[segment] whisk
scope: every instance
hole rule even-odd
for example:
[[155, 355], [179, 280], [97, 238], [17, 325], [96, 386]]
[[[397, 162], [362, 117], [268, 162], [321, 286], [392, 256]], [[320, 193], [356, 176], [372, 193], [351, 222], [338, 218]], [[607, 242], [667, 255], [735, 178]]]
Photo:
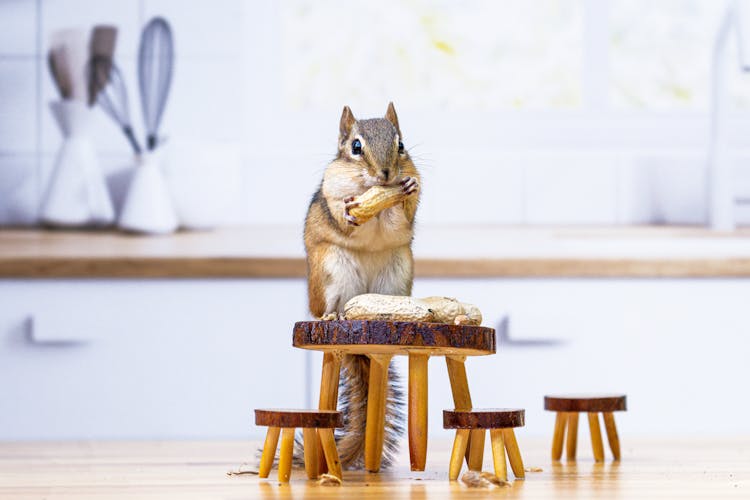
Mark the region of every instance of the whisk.
[[110, 57], [96, 56], [91, 58], [88, 65], [89, 79], [97, 88], [101, 89], [96, 96], [96, 100], [102, 108], [120, 127], [137, 155], [142, 151], [133, 131], [130, 118], [128, 94], [126, 86], [120, 70]]
[[138, 72], [141, 101], [147, 136], [147, 150], [152, 150], [156, 147], [158, 140], [157, 133], [165, 107], [171, 83], [173, 68], [174, 47], [171, 28], [164, 18], [156, 17], [151, 20], [144, 29], [141, 36], [139, 51], [139, 63]]

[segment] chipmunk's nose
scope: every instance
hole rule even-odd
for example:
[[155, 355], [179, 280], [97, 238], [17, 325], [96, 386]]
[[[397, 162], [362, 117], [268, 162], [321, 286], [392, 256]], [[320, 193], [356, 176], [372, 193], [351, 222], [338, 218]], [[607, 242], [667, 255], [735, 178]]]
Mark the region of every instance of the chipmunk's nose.
[[384, 168], [381, 170], [384, 180], [387, 182], [389, 179], [390, 173], [390, 169], [388, 168]]

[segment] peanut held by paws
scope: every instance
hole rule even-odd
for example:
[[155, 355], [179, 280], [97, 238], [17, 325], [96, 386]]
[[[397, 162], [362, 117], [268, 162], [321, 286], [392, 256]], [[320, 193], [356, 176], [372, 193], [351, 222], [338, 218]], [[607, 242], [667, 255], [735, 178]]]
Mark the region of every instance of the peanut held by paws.
[[347, 220], [358, 225], [367, 221], [382, 211], [399, 203], [409, 194], [405, 190], [406, 186], [397, 185], [393, 186], [378, 186], [372, 187], [362, 194], [346, 202], [347, 215], [351, 216], [354, 220], [347, 217]]

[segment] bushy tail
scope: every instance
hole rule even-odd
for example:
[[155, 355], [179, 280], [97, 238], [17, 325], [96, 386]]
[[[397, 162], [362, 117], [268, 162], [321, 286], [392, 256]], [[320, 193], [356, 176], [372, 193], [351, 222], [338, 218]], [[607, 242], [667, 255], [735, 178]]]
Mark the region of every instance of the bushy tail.
[[[336, 432], [337, 447], [343, 469], [360, 469], [364, 467], [364, 455], [370, 361], [365, 355], [345, 355], [342, 361], [342, 369], [339, 390], [339, 407], [344, 417], [344, 427]], [[384, 440], [384, 449], [381, 466], [386, 468], [393, 464], [398, 450], [399, 438], [403, 435], [405, 419], [404, 410], [404, 395], [397, 372], [391, 363], [388, 372], [388, 391], [386, 399], [386, 410]]]
[[[340, 462], [343, 469], [364, 469], [364, 455], [370, 363], [369, 357], [362, 355], [346, 355], [342, 358], [338, 408], [343, 414], [344, 426], [336, 430], [335, 435]], [[394, 463], [399, 447], [399, 440], [405, 431], [404, 393], [399, 376], [392, 363], [388, 371], [388, 390], [386, 398], [386, 410], [383, 454], [381, 468], [387, 468]], [[303, 445], [300, 432], [298, 430], [295, 440], [293, 464], [297, 467], [303, 467]], [[258, 462], [262, 450], [258, 450], [257, 457]]]

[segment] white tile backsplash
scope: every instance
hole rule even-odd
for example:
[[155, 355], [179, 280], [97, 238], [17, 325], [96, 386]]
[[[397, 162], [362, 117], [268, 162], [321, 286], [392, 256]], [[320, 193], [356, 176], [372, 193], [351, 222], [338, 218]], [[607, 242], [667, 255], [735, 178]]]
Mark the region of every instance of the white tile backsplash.
[[736, 197], [741, 199], [750, 200], [750, 156], [744, 155], [737, 155], [733, 162], [734, 186]]
[[707, 220], [706, 175], [706, 161], [704, 155], [685, 155], [676, 153], [667, 155], [642, 156], [634, 161], [644, 164], [652, 173], [651, 183], [653, 191], [652, 212], [653, 222], [659, 224], [705, 224]]
[[37, 106], [36, 91], [36, 59], [24, 57], [20, 59], [0, 59], [0, 97], [2, 101], [0, 105], [0, 152], [13, 152], [32, 153], [36, 151], [37, 120], [36, 115]]
[[750, 225], [750, 203], [743, 202], [739, 203], [735, 206], [735, 212], [734, 212], [738, 226], [739, 225], [745, 226]]
[[562, 155], [544, 154], [529, 156], [524, 163], [525, 175], [525, 223], [534, 224], [615, 224], [617, 220], [617, 191], [616, 187], [618, 160], [617, 156], [601, 154]]
[[240, 58], [243, 52], [243, 28], [245, 24], [246, 7], [251, 4], [243, 0], [219, 0], [192, 2], [187, 9], [184, 0], [145, 0], [145, 20], [158, 15], [168, 19], [174, 31], [175, 51], [178, 57], [203, 58], [226, 58], [236, 60]]
[[738, 225], [746, 226], [750, 225], [750, 156], [746, 155], [737, 155], [734, 161], [734, 169], [733, 167], [735, 194], [737, 201], [735, 208], [735, 216]]
[[244, 159], [245, 173], [245, 220], [252, 224], [301, 224], [304, 218], [311, 198], [319, 186], [327, 159], [313, 160], [307, 155], [291, 153], [282, 155], [247, 154]]
[[232, 59], [182, 59], [175, 62], [173, 81], [163, 117], [160, 135], [182, 140], [187, 139], [218, 141], [238, 141], [244, 138], [242, 115], [242, 95], [249, 87], [243, 79], [242, 68]]
[[170, 190], [178, 217], [183, 227], [203, 228], [215, 225], [240, 225], [245, 219], [245, 203], [244, 196], [245, 175], [248, 170], [243, 163], [240, 143], [219, 142], [202, 140], [192, 140], [184, 141], [172, 140], [165, 145], [164, 164], [165, 177]]
[[32, 56], [36, 54], [36, 2], [29, 0], [2, 0], [0, 7], [0, 56]]
[[37, 160], [35, 155], [30, 154], [5, 155], [0, 153], [0, 225], [28, 225], [36, 223], [37, 213], [38, 187], [36, 181]]
[[430, 160], [416, 162], [422, 178], [422, 194], [418, 217], [419, 223], [430, 224], [488, 224], [519, 223], [523, 218], [523, 172], [520, 155], [500, 155], [485, 153], [462, 154], [455, 152], [430, 155]]
[[653, 168], [640, 161], [623, 155], [617, 173], [617, 221], [621, 224], [650, 224], [654, 222], [654, 206], [656, 199]]

